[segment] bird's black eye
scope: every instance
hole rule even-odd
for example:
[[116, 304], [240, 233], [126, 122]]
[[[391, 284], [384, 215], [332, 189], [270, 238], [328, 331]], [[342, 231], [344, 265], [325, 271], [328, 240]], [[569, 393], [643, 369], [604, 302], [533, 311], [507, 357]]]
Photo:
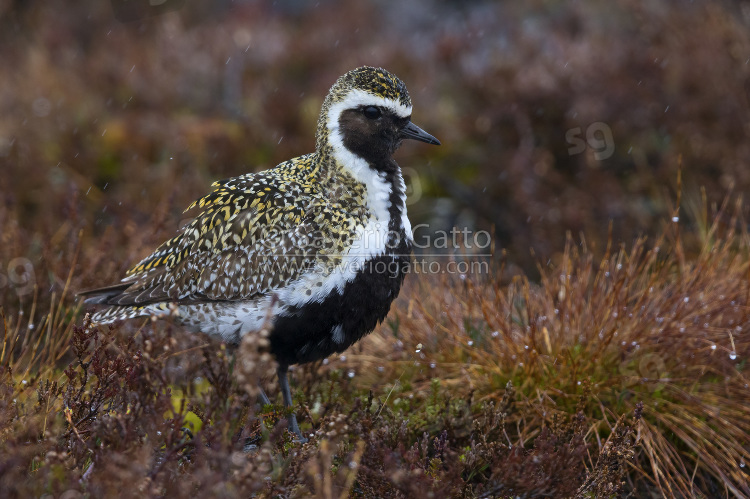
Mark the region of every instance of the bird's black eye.
[[366, 106], [368, 107], [364, 107], [362, 111], [365, 117], [369, 119], [374, 120], [380, 117], [382, 113], [380, 109], [381, 108], [379, 108], [375, 106]]

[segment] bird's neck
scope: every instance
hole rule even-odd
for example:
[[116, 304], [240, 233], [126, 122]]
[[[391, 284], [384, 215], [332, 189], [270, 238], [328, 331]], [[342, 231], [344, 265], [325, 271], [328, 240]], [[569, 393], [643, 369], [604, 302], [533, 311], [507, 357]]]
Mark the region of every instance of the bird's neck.
[[344, 148], [335, 149], [329, 146], [319, 151], [319, 162], [323, 163], [318, 180], [322, 183], [338, 184], [337, 177], [341, 175], [347, 175], [364, 186], [366, 191], [365, 200], [367, 207], [375, 221], [388, 227], [389, 231], [404, 235], [409, 242], [412, 238], [411, 225], [407, 217], [405, 184], [400, 167], [393, 158], [386, 158], [376, 163], [369, 162]]

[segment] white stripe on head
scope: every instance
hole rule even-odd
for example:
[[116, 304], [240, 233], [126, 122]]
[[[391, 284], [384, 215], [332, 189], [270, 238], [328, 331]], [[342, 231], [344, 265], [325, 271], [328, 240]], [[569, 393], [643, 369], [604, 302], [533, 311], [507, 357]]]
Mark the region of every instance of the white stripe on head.
[[396, 100], [379, 96], [360, 89], [354, 89], [349, 91], [344, 99], [331, 105], [327, 117], [327, 125], [329, 130], [333, 131], [338, 128], [339, 119], [342, 112], [348, 109], [354, 109], [366, 106], [378, 106], [389, 110], [401, 118], [407, 118], [411, 116], [412, 110], [412, 106], [407, 106]]

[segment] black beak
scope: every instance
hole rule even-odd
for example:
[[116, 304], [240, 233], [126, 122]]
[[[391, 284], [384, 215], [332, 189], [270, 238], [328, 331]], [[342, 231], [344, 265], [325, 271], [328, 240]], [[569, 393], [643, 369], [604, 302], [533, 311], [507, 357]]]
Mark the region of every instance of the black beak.
[[412, 139], [435, 145], [441, 145], [440, 141], [436, 138], [423, 130], [412, 122], [410, 122], [401, 130], [400, 135], [403, 138]]

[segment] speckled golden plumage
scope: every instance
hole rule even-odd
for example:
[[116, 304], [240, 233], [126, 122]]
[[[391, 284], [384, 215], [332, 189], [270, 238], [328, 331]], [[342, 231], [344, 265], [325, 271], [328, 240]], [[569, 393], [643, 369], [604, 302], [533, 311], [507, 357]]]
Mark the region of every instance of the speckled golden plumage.
[[331, 106], [340, 101], [353, 89], [361, 89], [407, 106], [412, 106], [407, 90], [399, 79], [381, 68], [360, 68], [340, 77], [325, 99], [317, 128], [316, 152], [286, 161], [269, 170], [214, 182], [214, 191], [192, 203], [186, 211], [201, 210], [181, 231], [128, 271], [122, 285], [112, 287], [118, 294], [90, 301], [112, 305], [94, 315], [94, 321], [106, 322], [169, 310], [169, 303], [189, 304], [219, 300], [251, 300], [286, 285], [323, 261], [330, 270], [340, 261], [358, 227], [362, 228], [373, 214], [365, 204], [366, 186], [354, 179], [333, 157], [326, 117]]
[[190, 205], [202, 210], [178, 235], [167, 241], [127, 273], [126, 281], [132, 284], [116, 298], [113, 305], [127, 306], [164, 301], [186, 301], [251, 299], [283, 286], [323, 258], [329, 258], [332, 265], [347, 247], [357, 227], [363, 225], [370, 215], [363, 205], [364, 187], [344, 172], [338, 171], [326, 179], [318, 178], [319, 169], [313, 168], [314, 154], [288, 161], [267, 172], [246, 175], [214, 183], [216, 190]]

